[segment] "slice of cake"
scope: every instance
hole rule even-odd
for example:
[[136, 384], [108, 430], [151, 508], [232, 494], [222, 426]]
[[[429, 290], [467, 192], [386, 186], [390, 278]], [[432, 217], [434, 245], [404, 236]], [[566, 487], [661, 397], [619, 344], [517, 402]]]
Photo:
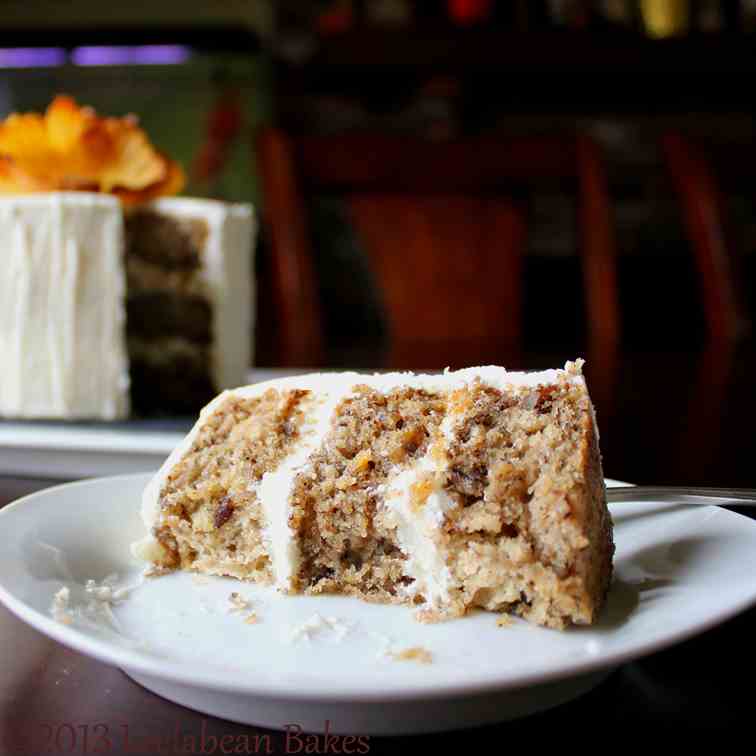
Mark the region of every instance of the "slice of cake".
[[516, 612], [538, 624], [554, 627], [594, 622], [611, 578], [613, 548], [611, 521], [607, 511], [594, 414], [579, 363], [569, 363], [564, 370], [514, 374], [498, 367], [473, 368], [439, 375], [388, 374], [384, 375], [320, 374], [283, 379], [224, 392], [204, 408], [196, 425], [144, 491], [143, 517], [151, 534], [134, 551], [161, 569], [177, 568], [271, 584], [288, 593], [342, 592], [370, 600], [416, 605], [422, 620], [459, 616], [471, 608]]
[[178, 165], [156, 151], [133, 118], [104, 118], [64, 97], [57, 97], [45, 114], [12, 115], [0, 124], [0, 224], [0, 243], [5, 264], [0, 267], [0, 347], [4, 368], [0, 378], [0, 417], [111, 420], [128, 416], [131, 407], [139, 413], [194, 413], [222, 389], [243, 384], [252, 358], [254, 216], [250, 205], [162, 196], [180, 190], [184, 178]]

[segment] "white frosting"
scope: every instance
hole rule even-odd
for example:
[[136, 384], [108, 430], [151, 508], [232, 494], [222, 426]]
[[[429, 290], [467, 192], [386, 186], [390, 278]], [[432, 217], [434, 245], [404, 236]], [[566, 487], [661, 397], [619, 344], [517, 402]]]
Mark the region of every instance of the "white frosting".
[[[386, 486], [382, 486], [378, 493], [383, 494], [383, 505], [389, 512], [389, 523], [395, 525], [399, 547], [406, 556], [405, 574], [413, 578], [414, 582], [405, 588], [406, 595], [422, 594], [426, 600], [428, 608], [437, 608], [448, 602], [450, 589], [452, 585], [452, 577], [446, 563], [446, 558], [435, 537], [443, 524], [447, 511], [456, 505], [439, 485], [439, 481], [432, 478], [433, 474], [442, 471], [444, 465], [433, 457], [431, 450], [411, 468], [403, 471]], [[433, 489], [420, 505], [413, 504], [413, 485], [431, 480]]]
[[276, 586], [284, 592], [290, 590], [292, 580], [298, 569], [300, 557], [295, 538], [288, 523], [290, 512], [290, 495], [296, 475], [306, 463], [312, 452], [319, 448], [330, 427], [330, 420], [336, 407], [346, 395], [346, 384], [341, 384], [337, 391], [314, 395], [314, 407], [308, 423], [302, 430], [303, 439], [292, 454], [274, 471], [266, 473], [256, 488], [257, 496], [263, 510], [266, 524], [263, 536], [271, 558]]
[[0, 248], [4, 262], [0, 271], [0, 352], [3, 368], [0, 378], [0, 416], [39, 418], [86, 418], [115, 419], [128, 415], [128, 366], [124, 338], [124, 312], [125, 278], [122, 261], [123, 241], [123, 219], [119, 201], [110, 196], [78, 192], [0, 197]]
[[331, 631], [335, 642], [341, 642], [352, 629], [353, 625], [349, 622], [336, 617], [323, 617], [317, 612], [306, 620], [292, 629], [290, 633], [290, 642], [295, 643], [301, 640], [310, 641], [313, 636], [322, 634], [325, 631]]
[[[552, 370], [531, 373], [513, 372], [494, 366], [480, 367], [434, 375], [417, 375], [410, 373], [394, 373], [367, 375], [352, 373], [314, 374], [288, 377], [223, 392], [203, 409], [195, 426], [169, 457], [145, 489], [142, 506], [142, 518], [150, 532], [160, 521], [160, 491], [172, 468], [190, 448], [206, 419], [230, 396], [245, 399], [258, 396], [271, 388], [283, 391], [293, 388], [312, 391], [313, 403], [302, 440], [277, 470], [266, 474], [254, 490], [265, 514], [266, 523], [263, 537], [271, 557], [276, 585], [282, 590], [287, 591], [299, 565], [298, 545], [288, 524], [290, 510], [289, 499], [295, 476], [307, 462], [312, 452], [320, 447], [329, 429], [334, 408], [359, 385], [366, 385], [378, 391], [387, 392], [399, 386], [421, 388], [431, 391], [447, 391], [462, 387], [478, 380], [497, 388], [533, 386], [564, 380], [575, 383], [584, 383], [579, 367], [568, 365], [566, 370]], [[456, 504], [436, 484], [421, 506], [412, 505], [412, 485], [445, 470], [445, 460], [430, 449], [423, 457], [379, 489], [387, 515], [396, 528], [400, 547], [407, 556], [407, 574], [416, 582], [407, 588], [408, 594], [423, 593], [431, 607], [445, 603], [451, 585], [451, 576], [434, 535], [442, 525], [446, 512]], [[441, 437], [450, 438], [455, 417], [448, 413], [441, 426]], [[141, 542], [135, 554], [149, 553], [145, 543]]]
[[256, 226], [252, 205], [236, 204], [204, 199], [170, 197], [158, 199], [148, 206], [159, 213], [178, 218], [200, 218], [208, 224], [208, 236], [201, 260], [202, 266], [198, 276], [209, 298], [213, 312], [213, 328], [211, 373], [215, 384], [219, 389], [231, 388], [242, 383], [252, 363], [255, 291], [253, 273], [254, 241]]

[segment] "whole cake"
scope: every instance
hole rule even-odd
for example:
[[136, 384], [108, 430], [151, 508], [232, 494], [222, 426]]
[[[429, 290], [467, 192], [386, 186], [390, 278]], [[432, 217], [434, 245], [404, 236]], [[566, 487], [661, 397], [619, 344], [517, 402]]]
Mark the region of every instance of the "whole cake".
[[0, 354], [4, 355], [0, 383], [0, 416], [17, 418], [114, 419], [126, 417], [132, 408], [139, 412], [194, 413], [222, 389], [242, 384], [251, 361], [253, 294], [251, 262], [254, 222], [251, 206], [206, 200], [166, 197], [183, 187], [181, 168], [153, 148], [133, 118], [103, 118], [61, 96], [43, 114], [12, 115], [0, 125], [0, 245], [5, 263], [0, 269]]
[[204, 408], [196, 424], [144, 491], [142, 515], [150, 534], [135, 546], [135, 553], [161, 569], [183, 569], [273, 584], [286, 593], [342, 592], [374, 601], [415, 604], [423, 621], [459, 616], [474, 607], [515, 612], [536, 623], [552, 627], [594, 622], [611, 580], [613, 545], [593, 409], [581, 371], [580, 361], [559, 370], [520, 374], [497, 367], [472, 368], [440, 375], [388, 374], [315, 374], [262, 383], [222, 393]]

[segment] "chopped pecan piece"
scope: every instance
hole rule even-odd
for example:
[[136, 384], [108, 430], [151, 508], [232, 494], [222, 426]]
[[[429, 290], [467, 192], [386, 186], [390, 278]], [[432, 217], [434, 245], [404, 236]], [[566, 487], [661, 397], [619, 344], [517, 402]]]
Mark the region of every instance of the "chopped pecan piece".
[[221, 528], [232, 516], [235, 510], [234, 505], [229, 496], [224, 496], [220, 501], [215, 511], [214, 520], [214, 525], [216, 529]]

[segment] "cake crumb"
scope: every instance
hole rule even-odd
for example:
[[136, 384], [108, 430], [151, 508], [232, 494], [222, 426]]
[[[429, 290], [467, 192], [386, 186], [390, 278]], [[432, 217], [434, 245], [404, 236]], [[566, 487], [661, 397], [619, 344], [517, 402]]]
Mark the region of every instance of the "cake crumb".
[[426, 473], [418, 480], [410, 485], [410, 506], [412, 511], [416, 512], [420, 511], [433, 491], [434, 485], [432, 477]]
[[70, 596], [70, 592], [69, 588], [64, 586], [54, 594], [53, 600], [50, 611], [55, 620], [64, 624], [69, 625], [73, 623], [73, 618], [69, 611]]
[[85, 584], [85, 592], [93, 597], [96, 602], [106, 603], [110, 605], [116, 605], [125, 601], [136, 586], [127, 586], [116, 589], [115, 585], [119, 579], [117, 575], [109, 575], [100, 584], [92, 579], [87, 580]]
[[411, 647], [398, 652], [392, 652], [389, 654], [395, 661], [414, 661], [423, 664], [428, 664], [432, 663], [433, 659], [431, 652], [422, 647], [417, 646], [415, 647]]
[[295, 642], [303, 639], [307, 641], [311, 640], [312, 636], [320, 633], [324, 630], [330, 630], [334, 635], [336, 641], [339, 642], [344, 638], [351, 629], [351, 625], [335, 617], [322, 617], [319, 613], [315, 613], [300, 625], [294, 628], [290, 636], [290, 641]]
[[256, 613], [252, 612], [244, 619], [245, 624], [253, 625], [259, 623], [259, 618]]
[[231, 606], [228, 610], [229, 613], [244, 611], [251, 607], [251, 602], [247, 599], [243, 597], [237, 592], [232, 592], [228, 598]]
[[118, 586], [119, 578], [118, 574], [111, 574], [99, 582], [92, 579], [87, 579], [84, 585], [85, 600], [75, 605], [71, 604], [71, 589], [67, 586], [63, 586], [58, 592], [54, 594], [50, 612], [55, 620], [67, 625], [73, 624], [75, 620], [86, 625], [106, 626], [120, 633], [119, 626], [112, 609], [127, 600], [133, 591], [142, 584], [142, 577], [134, 585]]
[[513, 623], [513, 619], [508, 615], [504, 614], [499, 616], [496, 620], [496, 626], [502, 628], [511, 626]]
[[414, 616], [417, 621], [424, 624], [432, 624], [444, 618], [444, 614], [436, 609], [424, 608], [417, 611]]

